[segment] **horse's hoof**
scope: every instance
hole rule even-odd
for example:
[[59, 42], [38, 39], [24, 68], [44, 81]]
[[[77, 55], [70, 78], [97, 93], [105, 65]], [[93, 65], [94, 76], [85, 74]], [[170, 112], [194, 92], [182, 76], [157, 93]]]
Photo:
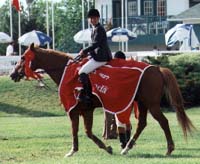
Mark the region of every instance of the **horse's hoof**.
[[73, 150], [72, 150], [63, 157], [66, 158], [67, 158], [72, 156], [77, 152]]
[[173, 151], [174, 151], [175, 147], [174, 145], [169, 145], [168, 148], [168, 152], [167, 150], [166, 156], [170, 156]]
[[106, 151], [110, 154], [113, 154], [112, 147], [110, 146], [108, 146]]
[[131, 150], [127, 147], [125, 147], [121, 152], [120, 154], [123, 155], [127, 155], [129, 150]]

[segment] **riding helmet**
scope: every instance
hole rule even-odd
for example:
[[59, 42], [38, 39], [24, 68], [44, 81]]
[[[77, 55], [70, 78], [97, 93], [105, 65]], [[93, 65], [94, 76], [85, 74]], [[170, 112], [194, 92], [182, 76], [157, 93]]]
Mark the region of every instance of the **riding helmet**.
[[114, 58], [126, 59], [126, 58], [125, 54], [121, 51], [117, 51], [114, 56]]
[[100, 14], [98, 10], [96, 9], [90, 9], [87, 15], [88, 18], [93, 17], [100, 17]]

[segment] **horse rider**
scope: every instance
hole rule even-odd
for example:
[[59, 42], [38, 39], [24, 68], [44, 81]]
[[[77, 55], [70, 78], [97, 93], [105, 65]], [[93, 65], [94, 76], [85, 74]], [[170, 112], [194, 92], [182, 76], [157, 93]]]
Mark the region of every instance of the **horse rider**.
[[126, 58], [125, 54], [121, 51], [117, 51], [114, 55], [114, 58], [124, 59], [125, 61]]
[[98, 10], [96, 9], [90, 9], [87, 15], [88, 19], [88, 21], [92, 26], [92, 31], [91, 38], [92, 42], [91, 46], [81, 50], [79, 53], [80, 56], [85, 57], [89, 55], [90, 56], [91, 56], [87, 62], [82, 66], [78, 73], [79, 75], [79, 79], [83, 86], [83, 90], [81, 92], [79, 96], [79, 101], [84, 102], [91, 105], [92, 101], [91, 102], [92, 93], [92, 89], [90, 81], [88, 74], [93, 71], [102, 66], [112, 59], [112, 54], [108, 45], [107, 40], [106, 32], [103, 26], [99, 23], [100, 15]]
[[[131, 135], [131, 131], [132, 127], [131, 124], [127, 124], [127, 125], [121, 123], [118, 119], [116, 115], [115, 116], [115, 122], [117, 126], [119, 138], [120, 144], [122, 149], [124, 149], [125, 148], [128, 141], [129, 141]], [[121, 59], [126, 60], [126, 56], [122, 51], [118, 51], [114, 54], [114, 58], [117, 59]]]

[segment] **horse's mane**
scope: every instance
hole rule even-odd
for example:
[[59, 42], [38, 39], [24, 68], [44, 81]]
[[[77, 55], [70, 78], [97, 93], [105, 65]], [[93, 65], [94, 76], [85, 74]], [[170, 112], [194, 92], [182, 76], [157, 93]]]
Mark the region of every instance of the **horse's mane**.
[[40, 53], [40, 54], [53, 55], [67, 57], [69, 59], [73, 59], [73, 56], [68, 53], [63, 52], [51, 49], [47, 49], [41, 48], [37, 46], [35, 46], [34, 49], [34, 51]]

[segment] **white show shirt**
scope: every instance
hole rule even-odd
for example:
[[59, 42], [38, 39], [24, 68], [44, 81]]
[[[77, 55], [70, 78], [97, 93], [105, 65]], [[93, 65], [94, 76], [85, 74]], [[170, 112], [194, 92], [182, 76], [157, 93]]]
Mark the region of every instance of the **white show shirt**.
[[14, 50], [13, 46], [12, 45], [8, 45], [7, 49], [6, 50], [6, 56], [11, 56], [13, 54]]

